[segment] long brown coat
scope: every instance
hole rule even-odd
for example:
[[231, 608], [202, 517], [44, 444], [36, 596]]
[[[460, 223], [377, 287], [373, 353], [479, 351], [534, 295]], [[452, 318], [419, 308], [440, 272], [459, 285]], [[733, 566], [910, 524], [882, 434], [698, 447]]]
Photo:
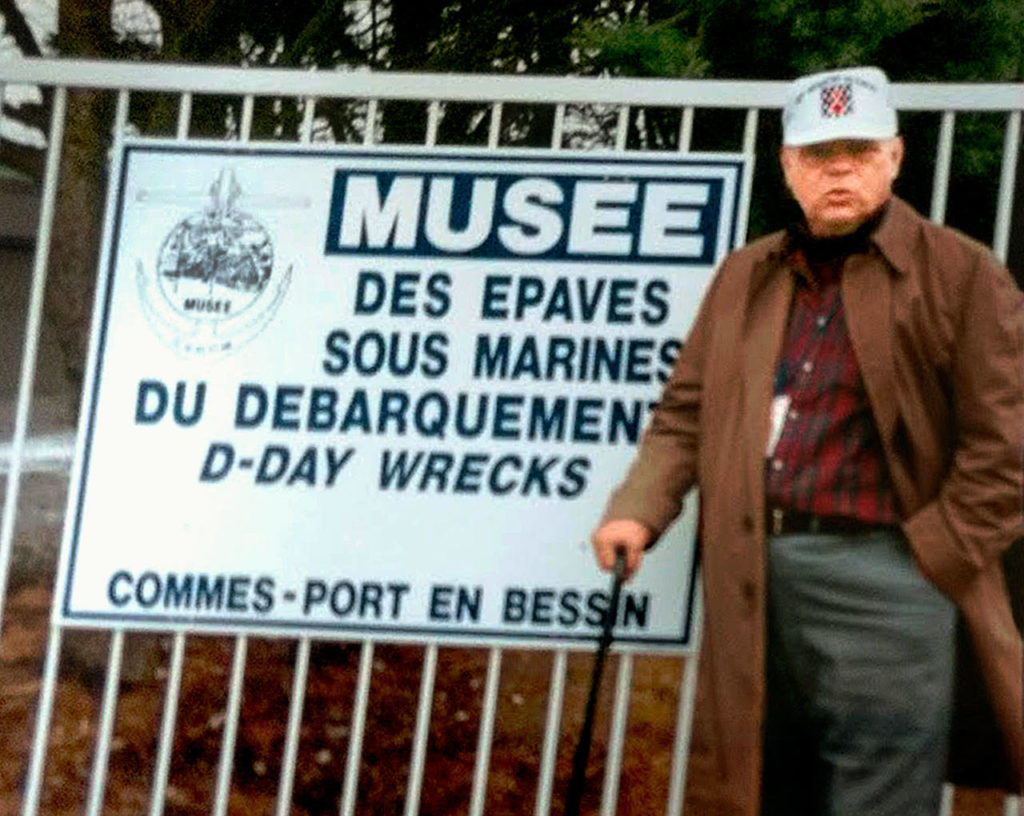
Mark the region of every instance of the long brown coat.
[[[851, 256], [843, 270], [841, 288], [848, 328], [905, 520], [903, 529], [922, 573], [957, 603], [971, 636], [1013, 767], [1024, 780], [1024, 712], [1021, 639], [1011, 616], [1000, 555], [1022, 531], [1022, 445], [1024, 438], [1024, 297], [984, 247], [951, 230], [931, 224], [898, 199], [893, 199], [867, 253]], [[764, 676], [766, 578], [763, 469], [774, 374], [794, 286], [783, 235], [776, 232], [730, 255], [714, 279], [626, 479], [612, 497], [604, 518], [633, 518], [660, 534], [677, 514], [684, 493], [699, 486], [705, 613], [696, 726], [713, 744], [720, 813], [755, 816], [759, 809]]]

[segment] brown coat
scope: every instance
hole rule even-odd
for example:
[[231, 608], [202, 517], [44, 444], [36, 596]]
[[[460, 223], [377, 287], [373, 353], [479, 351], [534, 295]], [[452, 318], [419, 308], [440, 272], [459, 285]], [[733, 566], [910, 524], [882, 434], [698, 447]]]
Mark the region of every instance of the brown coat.
[[[1024, 712], [1021, 639], [1011, 616], [1000, 555], [1022, 531], [1022, 454], [1024, 438], [1024, 300], [1007, 273], [983, 246], [951, 230], [931, 224], [898, 199], [893, 199], [867, 253], [851, 256], [843, 270], [841, 287], [848, 328], [905, 520], [903, 528], [922, 573], [957, 603], [972, 640], [1013, 767], [1024, 780]], [[699, 485], [705, 614], [696, 728], [712, 742], [723, 813], [756, 816], [759, 809], [764, 672], [766, 586], [763, 469], [774, 374], [794, 285], [787, 267], [783, 234], [776, 232], [728, 256], [715, 277], [626, 478], [611, 499], [605, 518], [633, 518], [660, 534], [677, 514], [684, 493]]]

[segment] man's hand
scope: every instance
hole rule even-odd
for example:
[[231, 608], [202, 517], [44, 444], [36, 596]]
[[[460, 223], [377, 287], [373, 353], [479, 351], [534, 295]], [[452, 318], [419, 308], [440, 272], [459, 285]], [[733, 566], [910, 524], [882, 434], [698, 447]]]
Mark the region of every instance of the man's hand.
[[642, 523], [631, 519], [614, 519], [605, 523], [592, 534], [592, 544], [599, 566], [606, 571], [614, 570], [616, 549], [622, 548], [626, 555], [626, 578], [631, 577], [639, 568], [644, 551], [653, 539], [653, 532]]

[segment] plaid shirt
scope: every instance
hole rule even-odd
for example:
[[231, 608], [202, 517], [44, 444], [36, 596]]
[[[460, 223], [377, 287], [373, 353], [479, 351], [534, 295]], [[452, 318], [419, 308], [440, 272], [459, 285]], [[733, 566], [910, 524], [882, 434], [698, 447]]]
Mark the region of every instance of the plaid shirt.
[[791, 255], [798, 281], [775, 380], [775, 396], [787, 395], [791, 401], [775, 449], [766, 462], [766, 497], [768, 504], [819, 515], [850, 517], [869, 523], [890, 524], [898, 522], [895, 498], [878, 434], [845, 321], [839, 279], [846, 254], [809, 263], [805, 252], [797, 247]]

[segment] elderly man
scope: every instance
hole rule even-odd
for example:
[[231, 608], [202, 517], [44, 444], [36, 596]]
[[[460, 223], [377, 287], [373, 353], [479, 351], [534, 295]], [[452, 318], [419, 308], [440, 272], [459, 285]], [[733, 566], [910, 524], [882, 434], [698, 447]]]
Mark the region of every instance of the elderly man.
[[1021, 534], [1021, 460], [1024, 435], [1024, 314], [1021, 294], [987, 249], [955, 231], [929, 223], [890, 192], [904, 155], [886, 78], [877, 68], [852, 68], [804, 77], [791, 84], [783, 115], [782, 168], [804, 219], [728, 256], [713, 282], [625, 480], [613, 495], [592, 543], [602, 568], [611, 568], [616, 548], [625, 548], [630, 574], [679, 510], [682, 497], [693, 486], [700, 488], [702, 565], [706, 607], [696, 727], [713, 748], [720, 814], [934, 816], [939, 808], [950, 724], [956, 609], [969, 629], [1014, 770], [1024, 777], [1024, 719], [1021, 640], [1012, 619], [999, 555]]

